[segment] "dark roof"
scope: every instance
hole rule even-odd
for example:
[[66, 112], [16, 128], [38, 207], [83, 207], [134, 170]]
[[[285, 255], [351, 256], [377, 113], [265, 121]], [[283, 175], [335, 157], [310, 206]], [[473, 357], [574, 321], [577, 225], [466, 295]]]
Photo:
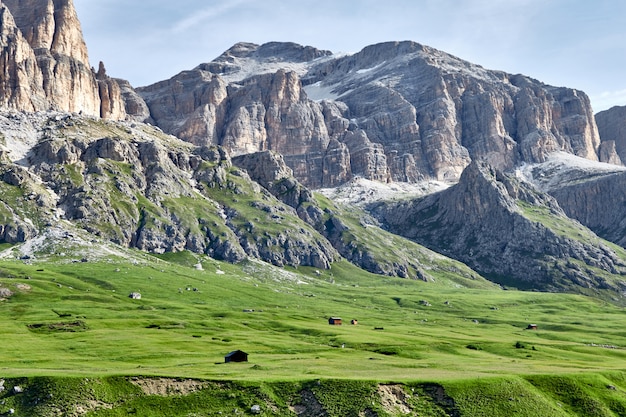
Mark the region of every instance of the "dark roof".
[[230, 357], [235, 356], [240, 354], [244, 354], [247, 355], [247, 353], [243, 351], [239, 350], [235, 350], [227, 354], [225, 357]]

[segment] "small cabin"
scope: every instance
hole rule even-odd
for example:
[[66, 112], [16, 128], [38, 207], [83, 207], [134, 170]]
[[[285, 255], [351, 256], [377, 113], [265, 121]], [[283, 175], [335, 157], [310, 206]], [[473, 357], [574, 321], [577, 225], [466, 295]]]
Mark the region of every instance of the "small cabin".
[[342, 325], [342, 319], [338, 317], [333, 317], [329, 318], [329, 325]]
[[225, 356], [225, 363], [234, 362], [247, 362], [248, 360], [248, 355], [247, 353], [240, 350], [236, 350], [231, 352]]
[[537, 324], [529, 324], [526, 329], [531, 330], [537, 330], [538, 327]]

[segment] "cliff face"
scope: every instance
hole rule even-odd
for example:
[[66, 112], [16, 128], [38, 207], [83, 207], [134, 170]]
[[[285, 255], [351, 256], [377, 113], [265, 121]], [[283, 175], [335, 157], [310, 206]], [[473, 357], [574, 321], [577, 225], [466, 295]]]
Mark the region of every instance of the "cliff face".
[[0, 155], [0, 239], [5, 242], [17, 243], [41, 234], [48, 227], [61, 223], [81, 228], [94, 235], [121, 245], [156, 253], [187, 250], [236, 263], [250, 256], [277, 265], [306, 265], [326, 269], [338, 257], [331, 244], [312, 227], [300, 220], [295, 210], [277, 200], [251, 180], [246, 173], [232, 166], [230, 158], [222, 149], [215, 147], [197, 147], [164, 134], [153, 127], [143, 124], [115, 122], [61, 113], [0, 114], [0, 128], [7, 134], [4, 145], [9, 149]]
[[162, 82], [138, 90], [149, 106], [154, 122], [166, 131], [196, 144], [220, 144], [236, 155], [268, 150], [281, 153], [299, 181], [314, 188], [336, 186], [357, 175], [371, 180], [415, 182], [424, 179], [456, 181], [472, 159], [486, 160], [500, 169], [509, 169], [523, 162], [542, 162], [550, 152], [564, 151], [593, 160], [599, 159], [600, 140], [587, 95], [577, 90], [552, 87], [523, 76], [490, 71], [434, 49], [411, 42], [375, 44], [352, 56], [336, 57], [327, 52], [292, 44], [238, 44], [215, 60]]
[[567, 217], [555, 199], [524, 182], [482, 163], [473, 162], [464, 172], [459, 183], [449, 189], [418, 200], [399, 203], [379, 204], [372, 209], [389, 230], [463, 262], [496, 282], [521, 288], [538, 288], [556, 290], [571, 289], [572, 284], [585, 288], [611, 288], [622, 292], [626, 287], [626, 283], [605, 278], [613, 274], [626, 272], [626, 262], [590, 231]]
[[0, 7], [0, 41], [2, 48], [0, 52], [0, 107], [12, 109], [20, 109], [26, 111], [34, 111], [41, 110], [47, 107], [47, 100], [43, 88], [43, 77], [39, 69], [34, 52], [16, 25], [13, 17], [6, 7]]
[[598, 113], [595, 117], [602, 140], [603, 147], [607, 148], [609, 154], [612, 154], [614, 159], [620, 162], [626, 161], [626, 106], [616, 106], [612, 108]]
[[525, 167], [524, 174], [529, 181], [535, 184], [538, 188], [554, 197], [569, 217], [575, 219], [593, 231], [599, 236], [626, 248], [626, 168], [618, 165], [598, 163], [594, 163], [563, 154], [554, 154], [544, 163]]
[[1, 7], [2, 19], [1, 23], [2, 47], [3, 84], [0, 105], [4, 108], [21, 111], [45, 111], [49, 110], [66, 111], [114, 119], [124, 119], [126, 114], [120, 88], [116, 81], [111, 79], [97, 78], [90, 66], [87, 50], [77, 15], [71, 0], [3, 0]]

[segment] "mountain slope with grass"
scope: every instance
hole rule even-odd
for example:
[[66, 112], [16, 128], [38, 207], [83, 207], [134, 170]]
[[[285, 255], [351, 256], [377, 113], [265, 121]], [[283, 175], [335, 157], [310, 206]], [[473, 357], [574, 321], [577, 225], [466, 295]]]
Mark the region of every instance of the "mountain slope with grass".
[[[255, 260], [235, 265], [188, 252], [154, 256], [104, 242], [91, 242], [97, 249], [90, 259], [69, 256], [73, 248], [85, 247], [81, 234], [47, 239], [53, 245], [30, 244], [31, 259], [14, 259], [17, 248], [7, 249], [0, 264], [0, 327], [3, 337], [0, 401], [0, 413], [17, 410], [16, 415], [47, 416], [70, 415], [107, 416], [119, 415], [170, 416], [219, 413], [253, 415], [252, 406], [259, 405], [262, 415], [309, 416], [375, 415], [380, 416], [413, 415], [507, 416], [516, 411], [528, 416], [619, 416], [626, 405], [625, 371], [626, 341], [622, 330], [623, 308], [585, 296], [456, 287], [370, 274], [346, 262], [335, 263], [328, 272], [309, 267], [280, 268]], [[248, 363], [225, 363], [225, 356], [236, 349], [248, 353]], [[344, 318], [341, 326], [327, 324], [330, 316]]]
[[374, 204], [371, 209], [391, 232], [405, 236], [434, 250], [466, 263], [492, 280], [508, 286], [527, 289], [531, 288], [555, 291], [574, 291], [607, 296], [622, 301], [626, 286], [623, 276], [626, 272], [625, 254], [623, 249], [604, 241], [579, 223], [567, 217], [554, 198], [513, 175], [503, 173], [486, 164], [473, 162], [464, 172], [460, 182], [451, 188], [416, 200]]
[[[619, 140], [600, 142], [587, 97], [580, 91], [548, 86], [524, 76], [491, 71], [412, 41], [372, 45], [349, 57], [291, 43], [237, 44], [214, 61], [137, 91], [125, 81], [108, 77], [103, 64], [91, 70], [72, 0], [8, 0], [0, 4], [0, 345], [0, 416], [61, 417], [265, 415], [311, 417], [455, 416], [618, 417], [626, 415], [626, 336], [624, 332], [626, 252], [589, 231], [623, 245], [623, 225], [611, 228], [621, 212], [621, 193], [606, 194], [622, 184], [623, 166], [599, 167], [597, 160], [621, 164]], [[591, 169], [552, 164], [555, 150], [596, 162]], [[611, 214], [596, 209], [612, 199]]]

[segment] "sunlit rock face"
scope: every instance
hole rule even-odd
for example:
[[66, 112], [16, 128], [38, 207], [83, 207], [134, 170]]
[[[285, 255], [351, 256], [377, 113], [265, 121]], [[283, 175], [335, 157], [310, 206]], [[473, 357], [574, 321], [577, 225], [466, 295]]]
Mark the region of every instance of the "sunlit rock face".
[[114, 119], [124, 119], [126, 114], [120, 88], [117, 82], [105, 76], [103, 72], [97, 72], [102, 76], [97, 78], [89, 63], [88, 53], [76, 11], [71, 0], [4, 0], [0, 11], [2, 15], [0, 30], [2, 34], [2, 91], [0, 97], [0, 107], [22, 111], [44, 111], [49, 110], [66, 111]]
[[356, 176], [384, 182], [395, 181], [416, 182], [427, 178], [457, 182], [463, 169], [474, 159], [486, 160], [493, 166], [506, 170], [525, 162], [541, 162], [555, 150], [598, 161], [600, 140], [588, 97], [578, 90], [552, 87], [524, 76], [488, 70], [445, 53], [413, 42], [390, 42], [369, 46], [353, 56], [335, 56], [329, 52], [289, 43], [237, 44], [213, 61], [181, 73], [168, 80], [137, 90], [149, 106], [152, 118], [162, 129], [193, 143], [223, 145], [234, 155], [270, 150], [281, 153], [299, 181], [314, 188], [341, 184]]

